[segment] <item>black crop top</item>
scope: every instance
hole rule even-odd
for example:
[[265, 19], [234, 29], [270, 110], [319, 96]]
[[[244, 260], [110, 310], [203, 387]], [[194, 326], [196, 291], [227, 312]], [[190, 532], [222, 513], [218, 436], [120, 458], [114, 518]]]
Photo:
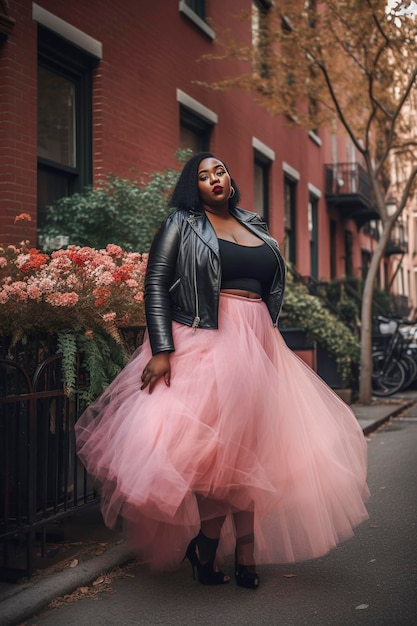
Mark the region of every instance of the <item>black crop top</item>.
[[276, 259], [274, 253], [265, 242], [257, 246], [246, 246], [218, 238], [221, 261], [222, 273], [221, 289], [238, 289], [257, 293], [261, 298], [264, 291], [269, 290], [271, 284], [276, 270]]

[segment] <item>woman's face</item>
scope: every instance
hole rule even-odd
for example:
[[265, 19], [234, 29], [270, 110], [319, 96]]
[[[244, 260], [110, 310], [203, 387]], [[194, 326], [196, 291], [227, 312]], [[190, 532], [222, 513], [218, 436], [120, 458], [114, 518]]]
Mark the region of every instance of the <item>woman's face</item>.
[[214, 157], [204, 159], [200, 162], [198, 170], [198, 188], [201, 200], [204, 206], [213, 207], [220, 206], [228, 202], [231, 190], [231, 179], [223, 163]]

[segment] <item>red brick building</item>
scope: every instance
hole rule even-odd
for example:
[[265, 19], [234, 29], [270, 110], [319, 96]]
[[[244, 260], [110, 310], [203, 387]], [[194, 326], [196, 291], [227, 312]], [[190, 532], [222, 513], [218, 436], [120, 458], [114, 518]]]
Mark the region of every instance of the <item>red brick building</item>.
[[[174, 155], [178, 146], [209, 149], [226, 161], [242, 192], [241, 206], [265, 215], [288, 260], [294, 262], [300, 274], [329, 279], [347, 274], [363, 275], [375, 244], [369, 224], [374, 215], [367, 194], [366, 178], [347, 139], [323, 130], [317, 134], [292, 127], [288, 120], [273, 117], [246, 93], [235, 89], [220, 93], [195, 84], [195, 80], [211, 81], [242, 72], [243, 64], [237, 61], [199, 61], [202, 55], [218, 51], [216, 34], [229, 27], [235, 40], [250, 43], [255, 26], [271, 3], [266, 0], [224, 2], [220, 0], [159, 0], [153, 3], [132, 0], [116, 3], [111, 0], [0, 0], [0, 243], [18, 243], [24, 236], [36, 241], [36, 222], [41, 223], [47, 205], [63, 195], [68, 195], [110, 173], [126, 178], [179, 165]], [[33, 216], [29, 226], [14, 222], [14, 217], [23, 211]], [[389, 258], [381, 275], [381, 285], [389, 278]], [[252, 20], [240, 20], [238, 14], [244, 10], [252, 13]]]

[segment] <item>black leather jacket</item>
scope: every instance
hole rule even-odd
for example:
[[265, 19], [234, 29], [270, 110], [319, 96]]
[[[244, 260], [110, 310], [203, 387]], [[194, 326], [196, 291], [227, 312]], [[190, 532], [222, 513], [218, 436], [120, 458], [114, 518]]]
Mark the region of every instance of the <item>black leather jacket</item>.
[[[148, 331], [153, 354], [175, 350], [172, 333], [172, 320], [195, 328], [218, 329], [218, 313], [221, 279], [221, 266], [217, 236], [210, 222], [204, 213], [178, 209], [166, 218], [155, 236], [150, 252], [145, 280], [145, 307]], [[277, 242], [270, 236], [266, 225], [257, 214], [238, 208], [234, 208], [229, 211], [239, 222], [270, 246], [276, 255], [277, 267], [269, 292], [264, 298], [275, 327], [282, 307], [285, 284], [285, 264], [279, 250]]]

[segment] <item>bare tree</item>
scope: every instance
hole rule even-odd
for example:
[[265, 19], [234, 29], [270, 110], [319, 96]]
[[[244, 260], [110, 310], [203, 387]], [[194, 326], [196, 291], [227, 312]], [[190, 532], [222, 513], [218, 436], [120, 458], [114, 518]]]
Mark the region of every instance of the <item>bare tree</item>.
[[[286, 115], [292, 122], [312, 129], [336, 123], [346, 131], [362, 159], [370, 181], [374, 205], [382, 226], [380, 238], [373, 255], [363, 289], [361, 320], [361, 364], [359, 398], [362, 403], [371, 402], [372, 350], [372, 300], [376, 276], [393, 226], [412, 194], [417, 172], [414, 155], [417, 140], [416, 129], [410, 118], [411, 97], [416, 91], [417, 61], [417, 19], [411, 11], [415, 3], [379, 0], [277, 0], [264, 15], [251, 16], [255, 29], [251, 46], [241, 46], [226, 33], [219, 39], [225, 53], [214, 58], [233, 58], [245, 62], [245, 71], [209, 86], [221, 90], [235, 85], [250, 90], [258, 102], [276, 115]], [[394, 164], [405, 163], [406, 176], [393, 187], [391, 172]], [[388, 212], [386, 201], [391, 194], [398, 200], [395, 212]]]

